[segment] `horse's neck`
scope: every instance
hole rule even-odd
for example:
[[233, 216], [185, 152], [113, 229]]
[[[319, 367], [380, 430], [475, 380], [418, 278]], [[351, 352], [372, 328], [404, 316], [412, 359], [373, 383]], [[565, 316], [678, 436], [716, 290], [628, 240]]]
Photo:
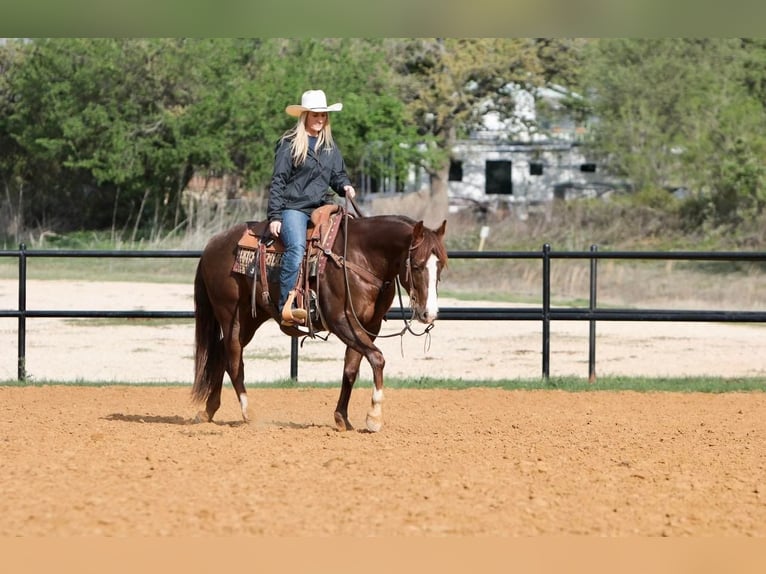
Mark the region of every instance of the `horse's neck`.
[[351, 230], [349, 240], [350, 245], [349, 249], [358, 250], [387, 280], [391, 280], [399, 273], [401, 266], [407, 255], [411, 239], [411, 226], [406, 220], [393, 216], [381, 216], [360, 220], [356, 223], [365, 225], [356, 226]]

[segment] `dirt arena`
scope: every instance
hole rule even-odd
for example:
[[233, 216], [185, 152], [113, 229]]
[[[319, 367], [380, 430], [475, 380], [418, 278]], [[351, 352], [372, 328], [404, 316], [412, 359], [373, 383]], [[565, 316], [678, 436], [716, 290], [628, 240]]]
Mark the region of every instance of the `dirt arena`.
[[[670, 393], [387, 389], [384, 405], [385, 425], [381, 433], [335, 432], [332, 415], [339, 387], [283, 389], [258, 388], [257, 381], [286, 378], [289, 338], [264, 336], [246, 356], [247, 383], [254, 421], [243, 425], [231, 386], [224, 387], [223, 404], [214, 424], [190, 424], [197, 409], [190, 401], [189, 387], [166, 384], [191, 380], [192, 333], [189, 324], [123, 326], [40, 319], [29, 320], [27, 365], [32, 381], [81, 379], [138, 383], [97, 387], [58, 385], [0, 386], [0, 454], [2, 481], [0, 536], [198, 536], [400, 536], [411, 537], [577, 535], [610, 536], [765, 536], [766, 528], [766, 393]], [[605, 324], [600, 329], [598, 362], [600, 374], [764, 376], [763, 327], [742, 325], [648, 325], [641, 329]], [[384, 346], [388, 376], [531, 377], [540, 375], [539, 324], [455, 322], [436, 326], [428, 343], [422, 338], [388, 339]], [[134, 287], [97, 300], [90, 284], [70, 286], [42, 282], [31, 285], [28, 308], [117, 309], [189, 309], [190, 295], [186, 286]], [[553, 328], [551, 374], [587, 374], [586, 329], [569, 324]], [[300, 380], [336, 381], [341, 369], [342, 350], [334, 341], [308, 341], [301, 351]], [[15, 377], [15, 324], [2, 321], [2, 379]], [[350, 421], [361, 430], [371, 393], [368, 377], [356, 386], [350, 408]], [[13, 308], [15, 292], [0, 282], [0, 308]]]
[[[273, 536], [507, 536], [562, 535], [633, 536], [766, 536], [766, 397], [763, 393], [700, 394], [474, 390], [388, 390], [385, 403], [386, 425], [381, 433], [336, 432], [331, 424], [337, 389], [254, 389], [249, 392], [256, 413], [252, 424], [241, 424], [232, 389], [227, 386], [217, 423], [192, 424], [188, 388], [143, 385], [94, 388], [57, 386], [0, 387], [0, 457], [3, 461], [0, 536], [268, 535]], [[355, 389], [350, 412], [351, 422], [361, 429], [370, 394], [367, 387]]]

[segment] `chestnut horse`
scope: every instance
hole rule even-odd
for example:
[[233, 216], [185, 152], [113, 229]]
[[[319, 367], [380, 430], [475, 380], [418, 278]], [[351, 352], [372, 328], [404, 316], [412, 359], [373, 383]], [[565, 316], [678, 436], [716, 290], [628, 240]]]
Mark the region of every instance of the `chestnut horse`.
[[[437, 287], [441, 272], [448, 260], [444, 240], [446, 221], [435, 231], [405, 216], [389, 215], [355, 218], [346, 215], [332, 246], [323, 254], [329, 258], [321, 275], [313, 279], [318, 297], [316, 303], [321, 322], [318, 328], [336, 335], [346, 346], [340, 393], [334, 416], [338, 430], [353, 430], [348, 418], [348, 404], [363, 356], [372, 368], [374, 386], [371, 405], [366, 418], [366, 427], [374, 433], [382, 428], [383, 372], [385, 361], [382, 353], [374, 342], [397, 291], [397, 280], [407, 291], [413, 318], [431, 326], [438, 314]], [[274, 301], [278, 299], [279, 285], [259, 278], [253, 286], [253, 279], [232, 271], [239, 240], [246, 228], [244, 223], [212, 237], [203, 251], [197, 267], [194, 289], [195, 311], [195, 377], [191, 395], [197, 403], [206, 402], [205, 410], [198, 413], [196, 420], [210, 422], [220, 406], [224, 373], [228, 374], [236, 392], [244, 421], [249, 422], [248, 403], [244, 381], [243, 350], [263, 323], [270, 319], [281, 320]], [[269, 290], [270, 301], [265, 303], [264, 286]], [[285, 333], [295, 335], [289, 328], [281, 327]]]

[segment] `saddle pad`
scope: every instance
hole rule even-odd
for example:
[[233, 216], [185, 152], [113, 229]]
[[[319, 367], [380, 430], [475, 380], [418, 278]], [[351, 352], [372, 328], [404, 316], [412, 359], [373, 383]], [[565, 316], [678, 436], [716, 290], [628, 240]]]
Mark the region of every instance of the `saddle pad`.
[[252, 277], [254, 276], [255, 264], [256, 260], [257, 250], [238, 246], [235, 257], [235, 261], [233, 265], [232, 270], [234, 273], [246, 275]]
[[[258, 268], [258, 251], [253, 249], [238, 247], [235, 256], [235, 261], [232, 268], [232, 272], [254, 278], [257, 276]], [[279, 282], [279, 271], [283, 254], [279, 252], [266, 252], [266, 267], [268, 278], [268, 283]]]

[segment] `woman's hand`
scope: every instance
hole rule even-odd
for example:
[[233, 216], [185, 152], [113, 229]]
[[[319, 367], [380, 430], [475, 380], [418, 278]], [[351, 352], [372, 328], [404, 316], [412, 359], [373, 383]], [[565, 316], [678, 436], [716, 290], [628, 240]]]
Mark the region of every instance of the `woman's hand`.
[[269, 223], [269, 230], [274, 237], [279, 237], [279, 236], [281, 229], [281, 224], [282, 222], [278, 220], [274, 220]]
[[351, 185], [347, 185], [343, 187], [345, 193], [345, 197], [349, 198], [350, 199], [354, 199], [354, 198], [356, 194], [354, 187]]

